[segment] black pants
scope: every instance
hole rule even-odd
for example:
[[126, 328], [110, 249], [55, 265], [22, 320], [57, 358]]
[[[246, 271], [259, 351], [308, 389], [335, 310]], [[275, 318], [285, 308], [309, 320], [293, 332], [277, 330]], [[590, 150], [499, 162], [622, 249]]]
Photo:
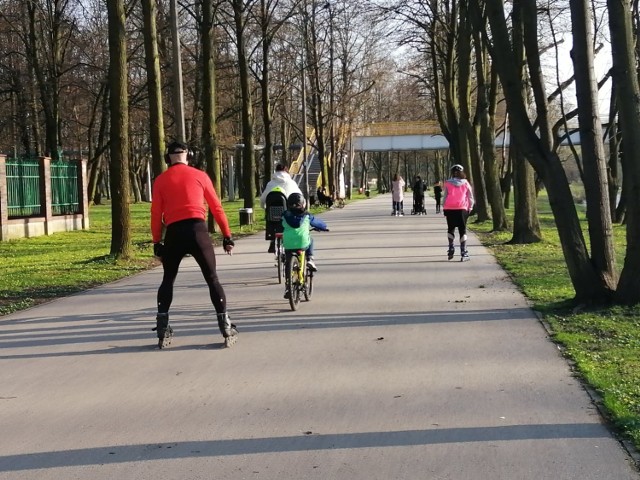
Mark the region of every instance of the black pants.
[[173, 286], [182, 259], [188, 254], [192, 255], [198, 264], [209, 289], [210, 299], [217, 313], [226, 313], [226, 296], [217, 276], [216, 267], [216, 261], [212, 242], [205, 221], [197, 219], [189, 219], [173, 223], [167, 227], [164, 244], [165, 244], [162, 260], [164, 272], [164, 276], [157, 295], [158, 313], [168, 313], [173, 297]]
[[462, 240], [466, 234], [466, 224], [468, 216], [468, 212], [465, 210], [444, 210], [444, 214], [446, 218], [447, 222], [447, 231], [449, 239], [453, 239], [456, 227], [458, 230], [461, 241], [465, 241], [466, 239]]

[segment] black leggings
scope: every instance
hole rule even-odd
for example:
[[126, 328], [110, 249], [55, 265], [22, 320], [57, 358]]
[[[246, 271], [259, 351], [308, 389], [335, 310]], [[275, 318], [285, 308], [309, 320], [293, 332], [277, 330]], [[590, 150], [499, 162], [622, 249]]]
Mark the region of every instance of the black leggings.
[[466, 236], [466, 223], [468, 216], [468, 212], [465, 210], [444, 210], [444, 214], [446, 218], [447, 222], [447, 231], [449, 239], [453, 239], [455, 230], [457, 227], [461, 240], [462, 241], [466, 241], [465, 234]]
[[213, 247], [205, 221], [197, 219], [188, 219], [170, 224], [166, 231], [162, 261], [164, 272], [163, 280], [158, 290], [157, 298], [158, 306], [158, 313], [168, 313], [173, 297], [173, 286], [181, 261], [185, 255], [191, 254], [198, 264], [209, 289], [210, 298], [215, 309], [218, 314], [226, 312], [226, 296], [216, 272], [216, 261]]

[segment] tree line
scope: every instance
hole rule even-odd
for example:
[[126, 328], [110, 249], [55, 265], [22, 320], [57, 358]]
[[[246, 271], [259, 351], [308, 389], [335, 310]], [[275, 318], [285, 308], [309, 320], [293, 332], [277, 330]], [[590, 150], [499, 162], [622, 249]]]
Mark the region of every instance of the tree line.
[[[128, 204], [144, 199], [149, 180], [162, 172], [166, 138], [180, 138], [195, 148], [195, 164], [208, 172], [220, 192], [224, 191], [230, 156], [235, 158], [239, 192], [246, 207], [251, 208], [260, 189], [268, 181], [276, 161], [290, 162], [302, 147], [315, 149], [321, 162], [321, 183], [333, 191], [341, 163], [350, 153], [349, 137], [364, 123], [409, 120], [436, 120], [449, 143], [448, 157], [468, 170], [476, 192], [478, 221], [492, 220], [495, 230], [512, 230], [512, 242], [527, 243], [541, 240], [535, 200], [541, 187], [547, 190], [577, 302], [634, 304], [640, 301], [639, 201], [640, 163], [635, 157], [640, 125], [637, 49], [638, 10], [633, 0], [354, 0], [88, 0], [0, 0], [0, 149], [16, 155], [49, 155], [56, 159], [65, 151], [89, 158], [91, 198], [109, 194], [113, 205], [112, 255], [130, 256]], [[588, 224], [584, 230], [573, 201], [562, 145], [567, 144], [585, 190]], [[370, 167], [380, 176], [390, 169], [400, 170], [400, 160], [383, 168], [382, 155], [349, 157], [363, 182]], [[614, 222], [624, 223], [628, 235], [622, 271], [616, 272], [612, 232]], [[435, 179], [443, 178], [447, 164], [439, 154], [427, 158]], [[604, 85], [611, 91], [608, 119], [602, 123], [599, 102]], [[571, 42], [571, 74], [558, 63], [563, 42]], [[516, 211], [511, 225], [504, 209], [512, 197]], [[610, 65], [600, 79], [596, 77], [596, 60]], [[495, 147], [505, 134], [511, 136], [508, 150]], [[571, 131], [580, 135], [580, 147], [571, 144]], [[422, 169], [414, 159], [414, 173]]]

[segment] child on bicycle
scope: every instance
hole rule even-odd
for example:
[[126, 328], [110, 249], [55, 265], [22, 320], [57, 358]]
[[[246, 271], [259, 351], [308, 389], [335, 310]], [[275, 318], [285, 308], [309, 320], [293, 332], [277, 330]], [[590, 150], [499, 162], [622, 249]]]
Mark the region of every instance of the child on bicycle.
[[327, 225], [321, 220], [310, 214], [306, 209], [306, 201], [303, 195], [299, 193], [292, 193], [287, 200], [287, 209], [283, 215], [282, 224], [284, 228], [283, 235], [283, 245], [286, 250], [306, 250], [308, 265], [313, 271], [317, 271], [313, 256], [313, 240], [310, 233], [311, 228], [323, 231], [329, 231]]

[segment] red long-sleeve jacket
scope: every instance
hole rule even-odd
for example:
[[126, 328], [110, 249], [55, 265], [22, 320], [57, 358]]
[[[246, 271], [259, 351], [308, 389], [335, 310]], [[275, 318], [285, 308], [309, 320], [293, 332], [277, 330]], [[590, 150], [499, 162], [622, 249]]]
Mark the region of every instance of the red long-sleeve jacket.
[[177, 221], [194, 218], [205, 220], [207, 211], [205, 206], [208, 205], [224, 237], [231, 237], [231, 233], [226, 215], [210, 179], [206, 173], [202, 171], [184, 164], [176, 164], [156, 178], [153, 186], [151, 212], [151, 225], [152, 239], [154, 243], [161, 242], [163, 224], [167, 226]]

